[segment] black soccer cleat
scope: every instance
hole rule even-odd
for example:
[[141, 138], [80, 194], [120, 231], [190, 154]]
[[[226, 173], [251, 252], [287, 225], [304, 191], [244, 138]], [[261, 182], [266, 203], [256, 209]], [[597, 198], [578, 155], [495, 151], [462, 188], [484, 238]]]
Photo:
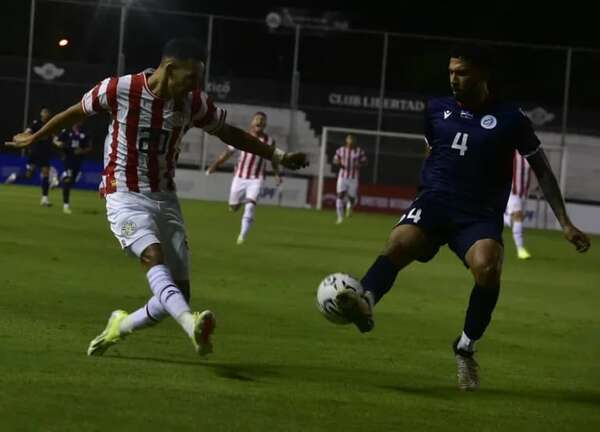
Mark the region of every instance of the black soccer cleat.
[[364, 333], [371, 331], [374, 327], [374, 322], [371, 305], [365, 298], [352, 289], [343, 289], [336, 295], [335, 302], [341, 314], [349, 321], [356, 325], [360, 332]]

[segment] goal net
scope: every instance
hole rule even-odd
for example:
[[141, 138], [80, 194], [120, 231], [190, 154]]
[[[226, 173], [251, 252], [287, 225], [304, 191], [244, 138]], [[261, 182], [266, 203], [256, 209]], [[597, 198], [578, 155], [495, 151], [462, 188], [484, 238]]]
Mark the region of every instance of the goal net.
[[363, 150], [368, 162], [359, 171], [359, 188], [356, 209], [360, 210], [393, 213], [398, 214], [406, 208], [415, 197], [419, 181], [419, 176], [422, 162], [425, 156], [425, 145], [423, 136], [419, 134], [388, 132], [370, 130], [334, 127], [323, 127], [321, 141], [317, 178], [311, 187], [309, 198], [310, 205], [320, 210], [326, 208], [334, 208], [338, 168], [332, 163], [336, 150], [345, 145], [347, 135], [353, 135], [357, 147]]

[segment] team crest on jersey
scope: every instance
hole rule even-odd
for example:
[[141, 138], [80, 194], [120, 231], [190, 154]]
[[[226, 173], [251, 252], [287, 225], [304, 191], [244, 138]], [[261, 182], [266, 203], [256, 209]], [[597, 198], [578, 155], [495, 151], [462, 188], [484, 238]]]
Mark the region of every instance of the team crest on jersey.
[[492, 129], [496, 127], [497, 123], [497, 119], [492, 115], [485, 115], [481, 120], [481, 126], [485, 129]]
[[134, 234], [137, 229], [137, 228], [136, 224], [132, 221], [127, 221], [122, 225], [121, 230], [122, 235], [128, 237]]
[[453, 112], [449, 110], [445, 110], [443, 116], [444, 116], [444, 120], [448, 118], [452, 113]]

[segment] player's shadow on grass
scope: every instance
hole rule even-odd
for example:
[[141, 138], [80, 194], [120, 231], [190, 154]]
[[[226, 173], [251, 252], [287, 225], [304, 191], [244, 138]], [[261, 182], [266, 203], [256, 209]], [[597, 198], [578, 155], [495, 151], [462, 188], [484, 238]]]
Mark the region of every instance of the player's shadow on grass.
[[530, 390], [524, 388], [511, 390], [509, 389], [487, 388], [483, 387], [473, 392], [462, 392], [453, 385], [443, 386], [428, 386], [392, 385], [382, 385], [378, 387], [403, 393], [449, 400], [454, 399], [460, 394], [471, 394], [485, 397], [488, 399], [497, 397], [503, 399], [518, 399], [537, 400], [546, 402], [550, 401], [561, 402], [569, 402], [579, 404], [588, 404], [596, 406], [600, 405], [600, 392], [586, 391], [582, 391], [578, 392], [572, 389]]
[[103, 356], [108, 358], [120, 360], [129, 360], [189, 366], [211, 369], [215, 375], [220, 377], [239, 381], [254, 382], [259, 381], [263, 378], [270, 376], [276, 376], [280, 375], [275, 366], [255, 363], [228, 363], [205, 360], [200, 358], [196, 361], [179, 360], [151, 357], [131, 356], [117, 355], [113, 354]]

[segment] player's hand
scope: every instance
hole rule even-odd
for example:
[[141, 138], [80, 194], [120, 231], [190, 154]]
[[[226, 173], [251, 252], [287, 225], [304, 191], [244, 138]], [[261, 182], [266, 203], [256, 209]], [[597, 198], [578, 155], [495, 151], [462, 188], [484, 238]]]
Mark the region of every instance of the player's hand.
[[578, 252], [586, 252], [590, 248], [591, 244], [590, 240], [588, 236], [573, 225], [569, 224], [563, 227], [563, 233], [566, 240], [573, 244]]
[[307, 159], [307, 154], [298, 152], [296, 153], [286, 153], [281, 160], [281, 165], [289, 169], [295, 170], [306, 167], [310, 164]]
[[20, 148], [28, 146], [32, 144], [33, 142], [33, 136], [31, 133], [27, 132], [23, 132], [13, 136], [13, 140], [5, 143], [6, 146], [10, 146]]

